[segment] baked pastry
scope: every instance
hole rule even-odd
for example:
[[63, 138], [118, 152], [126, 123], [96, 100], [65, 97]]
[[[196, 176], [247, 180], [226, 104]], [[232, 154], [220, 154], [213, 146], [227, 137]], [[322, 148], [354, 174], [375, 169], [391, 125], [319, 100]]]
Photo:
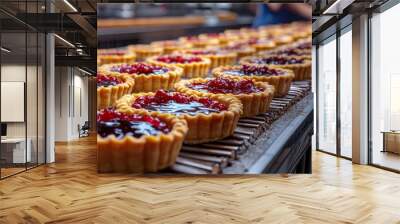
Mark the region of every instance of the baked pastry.
[[135, 80], [135, 84], [132, 92], [150, 92], [155, 91], [159, 89], [164, 89], [168, 90], [173, 88], [174, 84], [179, 81], [182, 75], [183, 71], [181, 68], [175, 66], [169, 65], [154, 65], [149, 63], [143, 62], [136, 62], [138, 63], [124, 64], [109, 64], [101, 66], [99, 69], [100, 72], [107, 75], [127, 75]]
[[109, 107], [114, 105], [117, 100], [124, 95], [131, 93], [134, 87], [134, 80], [128, 76], [124, 75], [111, 75], [107, 76], [98, 72], [97, 77], [97, 108], [100, 109]]
[[306, 59], [310, 60], [312, 59], [312, 55], [310, 50], [304, 50], [298, 49], [294, 47], [281, 47], [276, 49], [268, 51], [263, 51], [258, 53], [259, 56], [278, 55], [276, 56], [295, 56]]
[[185, 37], [181, 37], [178, 39], [180, 43], [185, 44], [189, 44], [193, 46], [195, 48], [203, 48], [207, 47], [211, 45], [215, 45], [215, 46], [219, 44], [219, 41], [216, 39], [210, 39], [212, 40], [206, 39], [202, 39], [197, 36], [187, 36]]
[[218, 77], [238, 78], [239, 77], [247, 79], [251, 79], [255, 81], [267, 82], [275, 87], [274, 97], [281, 97], [285, 96], [288, 92], [290, 88], [291, 83], [294, 78], [294, 74], [291, 70], [276, 68], [264, 65], [260, 65], [254, 64], [250, 65], [246, 64], [245, 65], [229, 66], [221, 67], [217, 68], [212, 71], [213, 76]]
[[234, 43], [229, 43], [229, 44], [225, 46], [220, 48], [221, 50], [230, 52], [229, 51], [233, 52], [237, 54], [237, 60], [239, 60], [244, 57], [253, 55], [257, 52], [256, 51], [252, 46], [251, 48], [248, 44]]
[[256, 50], [256, 52], [257, 52], [274, 49], [276, 47], [276, 43], [273, 41], [269, 39], [249, 38], [251, 39], [245, 40], [244, 42], [240, 42], [238, 43], [245, 44], [246, 44], [250, 46]]
[[201, 56], [207, 58], [211, 61], [211, 68], [213, 68], [226, 65], [230, 65], [235, 64], [235, 63], [237, 59], [237, 53], [215, 49], [191, 49], [189, 50], [184, 50], [183, 53], [188, 54], [199, 56]]
[[192, 47], [192, 44], [189, 43], [183, 44], [178, 41], [174, 40], [167, 40], [163, 41], [155, 41], [151, 43], [151, 46], [153, 46], [157, 48], [162, 48], [163, 50], [163, 54], [170, 54], [174, 52], [175, 51], [180, 50], [187, 49]]
[[149, 116], [146, 112], [130, 110], [116, 111], [113, 109], [107, 109], [97, 112], [97, 164], [98, 172], [125, 172], [132, 173], [155, 172], [173, 165], [180, 151], [185, 136], [187, 132], [187, 125], [185, 121], [167, 114], [161, 114], [154, 116]]
[[210, 69], [211, 63], [209, 59], [204, 57], [197, 56], [191, 55], [187, 55], [175, 53], [176, 54], [165, 55], [153, 57], [148, 59], [147, 61], [152, 64], [163, 66], [167, 65], [171, 65], [179, 67], [183, 69], [183, 77], [185, 78], [206, 77]]
[[204, 79], [200, 78], [188, 80], [182, 80], [175, 85], [175, 89], [179, 92], [182, 92], [191, 95], [196, 95], [204, 97], [209, 97], [220, 94], [232, 96], [238, 98], [241, 102], [243, 106], [243, 112], [241, 117], [248, 117], [263, 113], [267, 111], [274, 95], [274, 87], [265, 82], [255, 82], [250, 79], [244, 79], [240, 78], [234, 79], [223, 77], [217, 77], [219, 78]]
[[287, 69], [292, 70], [295, 76], [294, 80], [306, 80], [311, 79], [311, 60], [309, 60], [300, 56], [288, 56], [280, 55], [282, 56], [273, 55], [269, 55], [271, 56], [249, 57], [244, 58], [239, 62], [242, 64], [268, 65], [272, 67]]
[[97, 52], [97, 60], [98, 66], [100, 66], [104, 64], [115, 63], [131, 63], [135, 61], [136, 57], [135, 53], [130, 52], [125, 49], [99, 49]]
[[225, 34], [221, 33], [204, 33], [206, 34], [201, 34], [199, 35], [199, 39], [211, 41], [213, 44], [213, 42], [217, 42], [219, 46], [223, 46], [227, 44], [229, 42], [229, 38]]
[[158, 55], [161, 55], [163, 51], [163, 48], [149, 45], [140, 44], [138, 45], [129, 45], [128, 47], [129, 51], [133, 52], [136, 54], [138, 62], [139, 61], [144, 61], [146, 58]]
[[145, 93], [126, 95], [117, 102], [117, 108], [123, 111], [131, 108], [135, 108], [139, 110], [147, 110], [149, 114], [156, 115], [165, 113], [174, 115], [187, 121], [189, 130], [185, 139], [185, 143], [194, 144], [212, 141], [224, 138], [232, 135], [237, 124], [240, 115], [242, 111], [242, 105], [238, 99], [229, 96], [217, 95], [206, 98], [177, 92], [167, 92], [163, 90], [159, 90], [154, 93]]

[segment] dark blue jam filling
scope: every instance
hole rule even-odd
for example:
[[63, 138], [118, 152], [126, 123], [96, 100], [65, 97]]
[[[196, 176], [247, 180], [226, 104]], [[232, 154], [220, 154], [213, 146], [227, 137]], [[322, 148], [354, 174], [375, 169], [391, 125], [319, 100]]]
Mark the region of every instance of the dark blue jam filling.
[[107, 109], [99, 112], [97, 116], [97, 130], [99, 135], [103, 138], [113, 134], [116, 138], [121, 139], [126, 136], [131, 136], [137, 138], [144, 136], [155, 136], [161, 133], [167, 133], [170, 131], [166, 124], [157, 118], [149, 116], [135, 115], [125, 115], [115, 111], [111, 109]]
[[251, 59], [248, 61], [249, 63], [260, 64], [280, 65], [299, 64], [300, 64], [304, 62], [304, 59], [289, 58], [277, 56], [273, 56], [271, 57], [259, 58], [255, 58]]
[[228, 70], [226, 70], [222, 73], [229, 75], [242, 76], [254, 75], [252, 76], [274, 76], [283, 75], [284, 73], [283, 71], [277, 70], [269, 67], [260, 65], [261, 66], [242, 65], [240, 68]]
[[111, 68], [111, 71], [115, 72], [133, 74], [139, 74], [152, 75], [150, 74], [160, 75], [164, 74], [169, 71], [169, 69], [164, 67], [149, 64], [145, 63], [137, 63], [133, 64], [127, 64], [123, 65], [115, 66]]
[[97, 87], [102, 87], [114, 86], [119, 84], [122, 83], [118, 78], [110, 76], [106, 76], [101, 74], [97, 74], [97, 78], [96, 76], [97, 82]]
[[187, 103], [178, 103], [171, 100], [170, 102], [159, 104], [155, 104], [153, 103], [146, 106], [145, 109], [153, 111], [158, 111], [166, 113], [170, 113], [178, 116], [184, 114], [195, 115], [199, 113], [208, 114], [221, 112], [217, 109], [209, 108], [203, 104], [195, 101]]

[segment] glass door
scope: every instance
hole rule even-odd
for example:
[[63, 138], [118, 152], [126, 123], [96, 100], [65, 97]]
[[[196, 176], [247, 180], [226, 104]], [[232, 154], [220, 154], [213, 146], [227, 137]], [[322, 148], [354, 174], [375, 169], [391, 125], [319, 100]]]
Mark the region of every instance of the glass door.
[[317, 85], [318, 91], [318, 124], [317, 131], [318, 129], [317, 149], [323, 151], [334, 154], [336, 154], [337, 146], [336, 136], [337, 131], [336, 118], [336, 98], [337, 94], [336, 85], [336, 76], [337, 78], [336, 63], [337, 60], [336, 55], [337, 50], [336, 47], [336, 36], [333, 36], [325, 42], [319, 45], [317, 52], [318, 62], [318, 81]]
[[339, 39], [340, 44], [340, 55], [339, 59], [340, 63], [340, 155], [344, 157], [351, 158], [352, 156], [352, 34], [351, 25], [341, 31], [341, 35]]
[[371, 20], [371, 51], [370, 106], [370, 138], [371, 142], [370, 157], [370, 162], [375, 165], [389, 169], [400, 171], [400, 102], [399, 98], [400, 92], [400, 66], [398, 53], [400, 52], [400, 46], [399, 44], [400, 34], [396, 28], [400, 19], [400, 3], [381, 13], [374, 14]]

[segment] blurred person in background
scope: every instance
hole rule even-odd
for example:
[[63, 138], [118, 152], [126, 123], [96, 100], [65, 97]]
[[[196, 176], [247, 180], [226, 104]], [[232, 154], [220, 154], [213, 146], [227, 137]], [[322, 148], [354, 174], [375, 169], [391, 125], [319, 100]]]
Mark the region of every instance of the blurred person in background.
[[260, 4], [257, 10], [257, 14], [253, 23], [254, 27], [273, 24], [287, 23], [295, 21], [310, 21], [312, 17], [312, 9], [311, 5], [303, 3], [293, 3], [289, 4], [275, 3], [271, 3], [269, 4]]

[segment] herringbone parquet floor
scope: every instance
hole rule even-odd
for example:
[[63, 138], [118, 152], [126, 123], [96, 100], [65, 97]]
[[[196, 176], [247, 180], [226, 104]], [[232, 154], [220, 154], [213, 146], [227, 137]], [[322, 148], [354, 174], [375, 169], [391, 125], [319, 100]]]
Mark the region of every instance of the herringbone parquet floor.
[[95, 138], [90, 138], [83, 141], [57, 146], [57, 163], [40, 167], [22, 174], [0, 181], [0, 223], [153, 223], [330, 223], [400, 223], [400, 175], [366, 166], [353, 165], [348, 161], [317, 152], [313, 154], [313, 175], [297, 175], [283, 176], [279, 175], [212, 177], [144, 177], [115, 174], [97, 174], [95, 167]]

